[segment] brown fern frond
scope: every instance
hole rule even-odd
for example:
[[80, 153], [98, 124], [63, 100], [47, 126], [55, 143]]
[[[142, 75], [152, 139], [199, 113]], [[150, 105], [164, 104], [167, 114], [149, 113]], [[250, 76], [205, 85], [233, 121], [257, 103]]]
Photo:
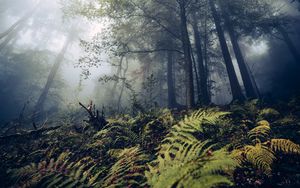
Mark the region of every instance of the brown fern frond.
[[254, 128], [248, 132], [248, 136], [254, 143], [258, 143], [262, 141], [263, 139], [267, 139], [269, 137], [270, 131], [271, 130], [269, 122], [265, 120], [264, 120], [257, 122], [257, 127]]
[[[283, 152], [287, 154], [300, 154], [300, 145], [299, 145], [295, 143], [290, 140], [286, 139], [271, 139], [270, 143], [271, 144], [270, 146], [273, 151], [276, 152], [278, 151]], [[265, 144], [269, 144], [268, 142], [263, 143]]]
[[254, 146], [250, 145], [248, 145], [244, 147], [245, 151], [245, 156], [248, 162], [249, 162], [259, 169], [263, 171], [266, 174], [270, 174], [272, 170], [271, 165], [272, 167], [273, 162], [276, 158], [272, 150], [271, 150], [267, 147], [259, 143]]

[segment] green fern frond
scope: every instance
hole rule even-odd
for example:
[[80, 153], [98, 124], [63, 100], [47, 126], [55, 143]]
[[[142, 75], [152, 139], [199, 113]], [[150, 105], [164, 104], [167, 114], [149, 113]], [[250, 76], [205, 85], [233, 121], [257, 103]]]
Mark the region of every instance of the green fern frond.
[[194, 112], [189, 116], [185, 116], [183, 120], [178, 123], [177, 125], [173, 126], [173, 129], [179, 131], [191, 133], [198, 132], [203, 132], [203, 128], [202, 125], [205, 124], [209, 124], [213, 125], [217, 123], [222, 117], [231, 113], [227, 112], [219, 111], [218, 109], [214, 108], [210, 109], [206, 109], [208, 110], [201, 109]]
[[[296, 144], [293, 142], [287, 139], [271, 139], [270, 144], [272, 145], [270, 146], [273, 151], [276, 152], [278, 151], [283, 152], [287, 154], [300, 154], [300, 145]], [[266, 142], [265, 145], [269, 144], [270, 143]]]
[[131, 127], [127, 124], [113, 123], [115, 124], [109, 124], [105, 126], [102, 130], [95, 134], [93, 138], [96, 139], [95, 144], [91, 144], [91, 148], [92, 147], [99, 142], [102, 147], [106, 146], [112, 149], [121, 148], [127, 147], [138, 143], [140, 142], [140, 139], [138, 135], [129, 128]]
[[88, 157], [82, 159], [76, 162], [70, 162], [69, 157], [71, 153], [67, 152], [63, 152], [56, 160], [51, 158], [49, 162], [43, 161], [37, 164], [32, 164], [19, 169], [13, 170], [13, 177], [15, 177], [19, 180], [17, 184], [28, 185], [24, 187], [30, 187], [34, 186], [39, 187], [66, 187], [91, 186], [95, 185], [97, 179], [100, 174], [98, 173], [94, 175], [91, 171], [96, 167], [92, 159]]
[[[155, 188], [162, 187], [206, 187], [208, 186], [213, 187], [221, 183], [228, 184], [233, 184], [227, 176], [221, 176], [218, 172], [224, 172], [228, 173], [232, 171], [237, 165], [237, 164], [228, 154], [224, 149], [219, 150], [212, 152], [211, 148], [207, 141], [203, 143], [197, 142], [199, 143], [192, 144], [188, 146], [178, 148], [178, 151], [171, 154], [167, 151], [164, 152], [164, 155], [159, 155], [157, 159], [151, 164], [149, 164], [149, 171], [146, 172], [146, 176], [148, 179], [148, 184]], [[213, 153], [210, 155], [208, 151]]]
[[138, 186], [142, 184], [146, 181], [144, 176], [144, 172], [146, 169], [146, 165], [145, 165], [148, 160], [148, 156], [143, 153], [138, 147], [131, 147], [133, 148], [124, 149], [120, 154], [118, 158], [118, 160], [111, 168], [109, 172], [103, 181], [103, 187], [130, 187]]
[[173, 126], [170, 132], [162, 142], [157, 153], [157, 159], [152, 162], [149, 166], [149, 171], [146, 171], [145, 174], [148, 180], [148, 184], [155, 188], [162, 187], [203, 187], [207, 187], [206, 185], [212, 187], [222, 183], [227, 184], [231, 184], [231, 182], [227, 176], [220, 175], [219, 172], [227, 172], [236, 167], [237, 163], [232, 159], [224, 149], [215, 151], [213, 153], [212, 149], [214, 145], [209, 144], [209, 141], [200, 142], [193, 134], [203, 132], [202, 125], [206, 124], [210, 124], [212, 125], [218, 122], [225, 115], [229, 113], [225, 112], [220, 112], [215, 109], [205, 110], [201, 109], [201, 110], [196, 111], [189, 116], [187, 116], [177, 124]]

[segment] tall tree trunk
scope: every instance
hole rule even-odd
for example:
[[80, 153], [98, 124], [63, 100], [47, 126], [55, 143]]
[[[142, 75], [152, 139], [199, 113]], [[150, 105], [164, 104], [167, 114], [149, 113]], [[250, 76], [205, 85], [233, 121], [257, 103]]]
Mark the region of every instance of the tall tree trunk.
[[4, 52], [3, 51], [7, 45], [8, 45], [11, 40], [17, 38], [16, 36], [17, 36], [19, 30], [17, 29], [11, 32], [4, 38], [3, 42], [0, 43], [0, 52]]
[[194, 93], [193, 74], [193, 65], [191, 57], [191, 46], [188, 31], [187, 26], [186, 7], [186, 1], [184, 0], [179, 0], [180, 13], [181, 25], [182, 49], [183, 48], [184, 53], [184, 57], [186, 65], [187, 85], [187, 107], [190, 108], [194, 107], [195, 105]]
[[[31, 10], [28, 12], [21, 18], [11, 26], [5, 31], [2, 33], [0, 33], [0, 39], [4, 38], [5, 37], [15, 30], [15, 29], [21, 25], [25, 25], [24, 24], [34, 13], [37, 9], [40, 4], [40, 0], [35, 7]], [[21, 30], [20, 28], [17, 30]]]
[[215, 5], [215, 1], [213, 0], [209, 0], [210, 7], [212, 12], [212, 14], [215, 24], [220, 44], [222, 51], [223, 56], [227, 71], [230, 83], [231, 90], [232, 94], [233, 100], [243, 101], [244, 99], [244, 97], [240, 86], [237, 77], [236, 72], [235, 72], [231, 57], [229, 51], [226, 41], [225, 37], [224, 32], [221, 26], [221, 20], [219, 15], [217, 12]]
[[204, 68], [207, 81], [207, 87], [208, 97], [208, 101], [211, 102], [211, 93], [210, 89], [211, 89], [209, 84], [209, 80], [210, 74], [209, 76], [208, 61], [208, 39], [208, 20], [208, 6], [206, 3], [205, 7], [204, 20], [204, 39], [203, 50]]
[[200, 96], [199, 101], [202, 103], [200, 104], [206, 105], [209, 103], [208, 88], [207, 81], [207, 77], [205, 69], [204, 61], [202, 51], [202, 45], [200, 33], [199, 29], [197, 25], [196, 18], [195, 14], [193, 14], [193, 22], [192, 24], [194, 33], [196, 50], [198, 65], [198, 74], [200, 78], [200, 91], [197, 92], [200, 92]]
[[252, 83], [251, 76], [246, 64], [246, 63], [239, 45], [238, 43], [238, 39], [235, 32], [232, 24], [228, 14], [227, 13], [228, 9], [226, 9], [226, 4], [225, 6], [222, 2], [222, 10], [225, 22], [225, 25], [227, 29], [232, 45], [236, 58], [241, 74], [247, 97], [250, 98], [258, 98], [258, 94], [256, 93], [254, 85]]
[[[126, 80], [122, 80], [122, 84], [120, 93], [118, 98], [118, 102], [117, 103], [118, 109], [117, 109], [120, 114], [120, 111], [122, 106], [121, 102], [122, 104], [122, 98], [123, 96], [126, 83]], [[123, 77], [121, 78], [126, 78], [126, 75], [129, 67], [128, 64], [128, 60], [125, 56], [124, 59], [125, 57], [125, 63], [126, 61], [125, 67], [121, 76]], [[122, 70], [122, 65], [121, 67], [121, 72]]]
[[168, 96], [168, 106], [169, 108], [173, 108], [176, 107], [177, 104], [176, 99], [175, 87], [173, 75], [173, 64], [174, 60], [173, 53], [172, 51], [167, 51], [167, 78]]
[[59, 68], [60, 67], [62, 62], [63, 62], [64, 56], [67, 50], [67, 49], [71, 42], [72, 34], [70, 34], [70, 35], [66, 40], [63, 47], [58, 55], [55, 60], [55, 62], [51, 69], [50, 73], [48, 76], [47, 81], [39, 98], [35, 106], [34, 111], [33, 118], [33, 122], [35, 122], [38, 116], [42, 113], [47, 96], [52, 85]]
[[198, 68], [196, 63], [197, 63], [195, 59], [195, 57], [193, 53], [193, 49], [191, 49], [191, 51], [193, 66], [195, 77], [197, 94], [198, 102], [200, 105], [201, 101], [201, 92], [200, 85], [200, 81], [198, 73]]
[[300, 63], [300, 56], [299, 52], [298, 52], [296, 47], [292, 41], [292, 40], [289, 35], [285, 28], [283, 26], [279, 25], [278, 24], [277, 29], [280, 33], [282, 36], [284, 41], [288, 47], [288, 48], [292, 55], [296, 63]]

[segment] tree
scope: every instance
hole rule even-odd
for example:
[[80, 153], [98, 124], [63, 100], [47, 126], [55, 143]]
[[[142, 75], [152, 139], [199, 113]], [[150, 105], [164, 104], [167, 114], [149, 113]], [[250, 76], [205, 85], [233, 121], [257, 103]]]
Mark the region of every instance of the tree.
[[204, 61], [202, 46], [201, 34], [200, 33], [196, 16], [194, 11], [194, 13], [192, 13], [192, 19], [193, 17], [192, 25], [194, 33], [194, 37], [196, 50], [198, 65], [198, 74], [200, 78], [200, 82], [199, 93], [199, 97], [198, 99], [201, 104], [205, 105], [209, 104], [208, 84], [207, 76], [205, 68]]
[[298, 51], [289, 34], [289, 29], [291, 25], [297, 21], [294, 18], [283, 13], [281, 8], [274, 6], [273, 1], [263, 0], [255, 0], [251, 1], [243, 0], [238, 0], [232, 1], [232, 0], [227, 3], [228, 8], [232, 17], [235, 17], [234, 21], [236, 26], [242, 31], [239, 32], [245, 35], [255, 36], [257, 37], [265, 34], [266, 35], [272, 36], [276, 35], [276, 32], [280, 34], [287, 46], [296, 63], [300, 62], [299, 60], [300, 56]]
[[174, 83], [173, 72], [174, 56], [174, 52], [170, 51], [167, 51], [167, 77], [168, 95], [168, 106], [169, 108], [173, 108], [177, 106], [176, 97], [175, 85]]
[[187, 17], [186, 13], [187, 1], [183, 0], [179, 0], [176, 2], [178, 2], [180, 10], [180, 18], [181, 24], [180, 29], [181, 27], [182, 46], [184, 53], [184, 58], [186, 66], [187, 87], [187, 107], [190, 108], [194, 107], [195, 106], [194, 91], [193, 71], [193, 66], [191, 50], [191, 45], [189, 37], [189, 35], [187, 27]]
[[48, 76], [47, 81], [43, 89], [41, 94], [38, 99], [35, 105], [32, 119], [34, 123], [40, 115], [42, 114], [45, 102], [50, 89], [51, 88], [54, 81], [55, 76], [56, 76], [59, 69], [64, 59], [64, 56], [69, 46], [74, 39], [75, 35], [74, 27], [73, 29], [72, 27], [71, 31], [68, 36], [64, 43], [64, 44], [60, 52], [57, 56], [52, 67]]
[[230, 83], [233, 100], [237, 100], [240, 101], [244, 100], [244, 97], [240, 86], [237, 77], [236, 72], [235, 72], [231, 57], [229, 51], [225, 37], [224, 32], [221, 26], [221, 20], [219, 15], [216, 9], [215, 1], [213, 0], [209, 0], [209, 4], [212, 12], [212, 14], [214, 21], [216, 27], [217, 33], [221, 47], [223, 56], [227, 71]]
[[283, 40], [287, 46], [295, 61], [295, 62], [300, 63], [300, 54], [297, 49], [295, 45], [290, 37], [288, 32], [286, 28], [285, 30], [285, 27], [279, 24], [276, 27], [279, 32], [283, 38]]
[[222, 10], [222, 14], [225, 22], [225, 26], [228, 32], [231, 42], [237, 61], [241, 74], [247, 97], [250, 98], [258, 98], [258, 94], [255, 89], [255, 87], [252, 80], [251, 81], [251, 76], [244, 58], [238, 42], [238, 37], [235, 31], [234, 30], [234, 26], [233, 26], [229, 15], [230, 11], [224, 1], [219, 1], [222, 3], [220, 3]]
[[0, 51], [16, 36], [18, 32], [19, 32], [23, 29], [26, 24], [26, 22], [35, 12], [41, 4], [41, 1], [39, 1], [34, 7], [33, 9], [28, 12], [11, 26], [5, 31], [2, 33], [0, 33], [0, 40], [4, 39], [4, 40], [0, 45]]

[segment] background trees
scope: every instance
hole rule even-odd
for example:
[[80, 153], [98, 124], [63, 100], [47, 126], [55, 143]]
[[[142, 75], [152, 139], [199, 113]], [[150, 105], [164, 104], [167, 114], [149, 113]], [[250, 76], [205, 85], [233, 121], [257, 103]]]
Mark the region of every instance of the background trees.
[[[191, 108], [208, 105], [212, 103], [222, 104], [267, 96], [268, 92], [274, 94], [273, 89], [278, 81], [282, 82], [282, 88], [288, 83], [291, 89], [286, 94], [294, 93], [297, 89], [293, 86], [298, 78], [296, 74], [285, 74], [297, 69], [291, 68], [298, 64], [299, 54], [297, 43], [297, 38], [294, 31], [298, 22], [296, 13], [290, 14], [290, 10], [297, 12], [297, 4], [279, 0], [273, 1], [265, 0], [261, 1], [231, 0], [226, 1], [218, 0], [131, 0], [127, 1], [113, 0], [93, 0], [88, 2], [76, 0], [62, 0], [59, 7], [56, 2], [40, 3], [28, 0], [32, 4], [29, 8], [18, 14], [14, 11], [17, 7], [5, 11], [17, 16], [1, 30], [2, 55], [19, 48], [22, 40], [30, 40], [35, 49], [51, 48], [54, 53], [58, 54], [63, 47], [64, 38], [68, 38], [67, 26], [72, 24], [67, 21], [73, 19], [78, 21], [82, 31], [73, 30], [79, 36], [69, 48], [63, 58], [58, 58], [67, 61], [74, 61], [75, 66], [82, 69], [81, 75], [77, 75], [76, 81], [72, 79], [71, 72], [64, 69], [65, 63], [62, 64], [62, 76], [68, 78], [77, 92], [69, 92], [67, 98], [79, 99], [81, 94], [85, 93], [84, 101], [90, 98], [104, 105], [112, 112], [122, 112], [128, 110], [129, 106], [142, 106], [146, 109], [152, 109], [158, 107], [181, 108], [186, 107]], [[40, 96], [35, 99], [36, 109], [34, 113], [41, 110], [51, 84], [46, 84]], [[291, 54], [280, 58], [272, 58], [278, 49], [287, 51]], [[53, 18], [46, 12], [50, 5], [55, 7], [58, 17]], [[98, 29], [85, 28], [83, 19], [88, 22], [93, 22]], [[96, 85], [95, 89], [85, 87], [92, 76]], [[284, 42], [287, 48], [276, 48], [277, 38]], [[47, 83], [52, 83], [52, 78], [59, 66], [54, 66]], [[94, 74], [96, 69], [107, 69], [106, 73]], [[293, 61], [295, 65], [285, 66], [285, 62]], [[293, 80], [287, 81], [289, 75], [294, 75]], [[275, 71], [282, 71], [279, 78]], [[58, 61], [51, 59], [53, 63]], [[49, 75], [49, 71], [43, 75]]]

